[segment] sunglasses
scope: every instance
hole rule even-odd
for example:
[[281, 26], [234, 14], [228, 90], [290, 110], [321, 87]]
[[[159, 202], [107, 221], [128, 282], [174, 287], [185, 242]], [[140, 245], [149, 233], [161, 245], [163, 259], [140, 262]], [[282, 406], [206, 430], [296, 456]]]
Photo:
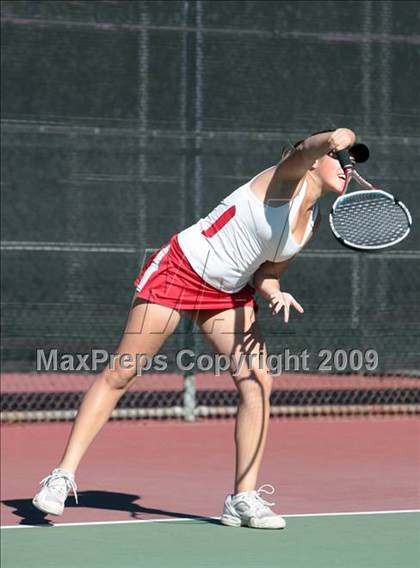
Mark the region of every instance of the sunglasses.
[[[338, 159], [337, 155], [335, 151], [331, 151], [327, 153], [328, 156], [336, 160], [338, 160]], [[350, 155], [350, 161], [351, 159], [352, 163], [355, 163], [356, 161], [354, 157], [355, 156]]]

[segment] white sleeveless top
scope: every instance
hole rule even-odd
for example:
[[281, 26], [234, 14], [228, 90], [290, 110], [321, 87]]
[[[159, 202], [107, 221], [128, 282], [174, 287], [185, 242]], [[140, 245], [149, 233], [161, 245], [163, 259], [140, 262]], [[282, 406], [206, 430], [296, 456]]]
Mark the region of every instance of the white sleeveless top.
[[178, 234], [178, 241], [182, 250], [196, 273], [206, 282], [217, 289], [229, 293], [234, 293], [242, 289], [252, 278], [257, 269], [266, 261], [281, 262], [286, 260], [299, 252], [311, 236], [315, 220], [318, 214], [318, 203], [314, 206], [311, 217], [301, 242], [297, 243], [292, 236], [291, 226], [306, 193], [307, 183], [305, 179], [298, 194], [291, 200], [282, 200], [285, 204], [275, 207], [263, 203], [251, 189], [253, 178], [222, 200], [208, 215]]

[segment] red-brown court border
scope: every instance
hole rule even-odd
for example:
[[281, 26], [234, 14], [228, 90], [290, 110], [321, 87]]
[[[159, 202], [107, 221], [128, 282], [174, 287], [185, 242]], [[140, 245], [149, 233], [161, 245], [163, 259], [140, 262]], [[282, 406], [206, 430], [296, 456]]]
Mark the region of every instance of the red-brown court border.
[[[195, 515], [220, 516], [224, 495], [232, 489], [233, 459], [233, 420], [223, 420], [187, 424], [180, 422], [110, 422], [95, 441], [82, 464], [77, 477], [80, 492], [79, 507], [70, 499], [64, 517], [50, 519], [57, 522], [174, 518]], [[420, 419], [400, 418], [272, 420], [265, 458], [260, 477], [260, 483], [270, 482], [276, 487], [277, 509], [285, 514], [408, 509], [420, 509]], [[33, 523], [31, 499], [39, 481], [57, 462], [71, 427], [69, 423], [9, 425], [2, 428], [2, 524]]]

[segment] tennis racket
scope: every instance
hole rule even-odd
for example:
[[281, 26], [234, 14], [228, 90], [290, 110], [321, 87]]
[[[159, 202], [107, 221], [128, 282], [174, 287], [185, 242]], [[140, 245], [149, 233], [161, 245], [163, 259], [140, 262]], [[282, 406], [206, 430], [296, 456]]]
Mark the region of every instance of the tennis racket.
[[[342, 195], [336, 199], [329, 216], [330, 227], [334, 235], [341, 244], [356, 250], [365, 251], [379, 250], [396, 245], [407, 237], [411, 229], [412, 219], [409, 211], [405, 205], [391, 194], [376, 187], [366, 180], [355, 170], [354, 165], [347, 150], [342, 150], [335, 153], [345, 173], [345, 180]], [[363, 190], [345, 194], [352, 178]]]

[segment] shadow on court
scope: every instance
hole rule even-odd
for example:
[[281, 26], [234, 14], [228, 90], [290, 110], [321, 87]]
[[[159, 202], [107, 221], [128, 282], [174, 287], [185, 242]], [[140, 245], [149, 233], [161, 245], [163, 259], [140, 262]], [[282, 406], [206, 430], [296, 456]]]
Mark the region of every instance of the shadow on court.
[[[141, 498], [139, 495], [104, 491], [84, 491], [78, 493], [78, 497], [79, 505], [77, 505], [73, 496], [69, 496], [66, 502], [66, 509], [72, 507], [80, 507], [111, 511], [126, 511], [131, 518], [140, 520], [148, 518], [143, 515], [162, 516], [172, 518], [187, 518], [211, 524], [220, 524], [218, 520], [207, 517], [200, 516], [185, 512], [171, 511], [141, 506], [135, 502]], [[53, 526], [53, 522], [49, 520], [50, 515], [45, 514], [35, 508], [32, 503], [32, 499], [14, 499], [10, 500], [2, 500], [3, 504], [14, 509], [13, 514], [21, 519], [19, 525]]]

